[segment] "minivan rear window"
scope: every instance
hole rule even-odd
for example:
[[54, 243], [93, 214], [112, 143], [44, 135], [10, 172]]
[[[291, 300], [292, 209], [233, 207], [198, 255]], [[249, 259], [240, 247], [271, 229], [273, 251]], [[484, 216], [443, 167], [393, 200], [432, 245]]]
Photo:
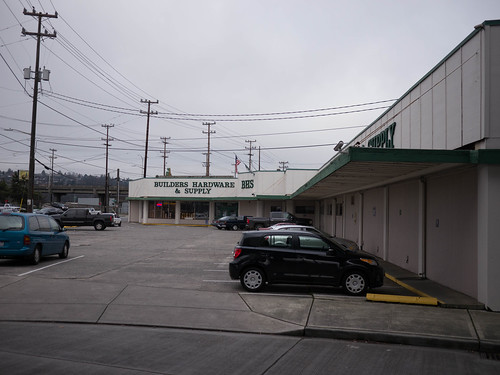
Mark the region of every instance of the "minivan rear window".
[[23, 217], [19, 216], [4, 215], [0, 215], [0, 231], [5, 230], [22, 230], [24, 227], [24, 222]]

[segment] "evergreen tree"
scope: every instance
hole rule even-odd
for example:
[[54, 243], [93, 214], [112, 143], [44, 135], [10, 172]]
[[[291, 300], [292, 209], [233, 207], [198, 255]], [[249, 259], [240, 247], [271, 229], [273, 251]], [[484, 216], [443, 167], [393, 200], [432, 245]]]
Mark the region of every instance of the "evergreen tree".
[[22, 203], [20, 202], [26, 202], [27, 197], [28, 181], [23, 179], [19, 179], [19, 175], [17, 171], [13, 173], [11, 181], [11, 188], [10, 195], [14, 201], [20, 204]]
[[10, 190], [8, 185], [4, 179], [3, 178], [0, 182], [0, 204], [2, 204], [8, 200], [10, 195]]

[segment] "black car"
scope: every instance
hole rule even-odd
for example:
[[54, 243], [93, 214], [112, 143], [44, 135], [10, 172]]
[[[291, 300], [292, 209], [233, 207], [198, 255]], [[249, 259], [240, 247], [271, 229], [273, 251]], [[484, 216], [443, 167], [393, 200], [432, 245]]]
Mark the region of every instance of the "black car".
[[211, 225], [216, 227], [220, 230], [221, 229], [232, 230], [245, 229], [245, 228], [247, 224], [247, 219], [251, 216], [225, 216], [213, 221]]
[[375, 258], [365, 254], [344, 249], [336, 243], [317, 233], [298, 231], [282, 231], [270, 230], [268, 231], [254, 231], [244, 232], [233, 253], [234, 260], [229, 263], [229, 271], [231, 279], [239, 279], [245, 289], [252, 292], [260, 291], [268, 283], [317, 284], [342, 287], [347, 294], [354, 295], [364, 295], [368, 288], [383, 286], [384, 271]]

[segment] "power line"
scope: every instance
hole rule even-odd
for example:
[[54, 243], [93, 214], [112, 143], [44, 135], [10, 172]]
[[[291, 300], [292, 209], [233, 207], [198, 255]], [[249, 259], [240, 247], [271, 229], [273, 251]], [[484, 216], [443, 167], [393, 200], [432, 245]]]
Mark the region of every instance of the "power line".
[[180, 117], [158, 116], [158, 118], [170, 119], [190, 121], [206, 121], [229, 122], [238, 122], [261, 121], [270, 121], [285, 120], [298, 119], [313, 118], [331, 116], [341, 115], [346, 114], [357, 113], [389, 108], [389, 106], [384, 106], [380, 107], [375, 107], [373, 108], [356, 110], [331, 113], [310, 115], [296, 116], [285, 117], [255, 118], [226, 118], [210, 119], [201, 117], [199, 118]]
[[394, 101], [398, 99], [387, 99], [389, 100], [384, 100], [364, 103], [333, 107], [324, 108], [316, 109], [312, 109], [292, 111], [279, 112], [261, 113], [237, 114], [200, 114], [178, 113], [161, 113], [164, 114], [180, 116], [184, 116], [188, 115], [191, 116], [222, 117], [245, 117], [268, 116], [273, 116], [306, 113], [317, 112], [334, 110], [350, 108], [378, 104]]
[[[394, 101], [394, 99], [365, 103], [343, 106], [318, 109], [314, 109], [295, 111], [277, 112], [254, 114], [207, 114], [171, 113], [157, 112], [157, 118], [165, 119], [191, 121], [200, 121], [200, 119], [190, 117], [198, 116], [205, 117], [225, 117], [216, 121], [229, 121], [233, 122], [252, 121], [287, 120], [331, 116], [369, 111], [388, 108], [388, 106], [377, 107], [361, 109], [356, 110], [321, 114], [280, 117], [268, 117], [253, 118], [256, 116], [272, 116], [294, 114], [309, 113], [327, 111], [365, 106], [387, 102]], [[76, 104], [106, 111], [130, 115], [138, 115], [132, 112], [138, 109], [120, 107], [89, 101], [52, 92], [48, 92], [47, 95]], [[183, 116], [181, 117], [170, 117], [172, 116]], [[201, 121], [206, 121], [206, 119], [201, 119]], [[171, 115], [169, 116], [160, 116], [162, 115]]]

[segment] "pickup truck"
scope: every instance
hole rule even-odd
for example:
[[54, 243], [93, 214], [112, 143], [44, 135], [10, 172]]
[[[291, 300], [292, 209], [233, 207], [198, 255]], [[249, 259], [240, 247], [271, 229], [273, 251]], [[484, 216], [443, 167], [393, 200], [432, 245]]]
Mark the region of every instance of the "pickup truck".
[[258, 229], [271, 226], [271, 225], [279, 223], [292, 223], [302, 225], [312, 225], [312, 220], [307, 218], [299, 218], [287, 212], [276, 211], [278, 212], [270, 212], [270, 217], [252, 217], [248, 218], [246, 228], [249, 229]]
[[61, 227], [68, 226], [93, 226], [97, 230], [103, 230], [109, 226], [113, 226], [113, 215], [109, 214], [91, 213], [90, 209], [86, 208], [71, 208], [61, 214], [52, 216], [58, 223]]
[[211, 225], [216, 227], [218, 229], [235, 230], [242, 229], [246, 229], [247, 220], [252, 216], [225, 216], [213, 221]]

